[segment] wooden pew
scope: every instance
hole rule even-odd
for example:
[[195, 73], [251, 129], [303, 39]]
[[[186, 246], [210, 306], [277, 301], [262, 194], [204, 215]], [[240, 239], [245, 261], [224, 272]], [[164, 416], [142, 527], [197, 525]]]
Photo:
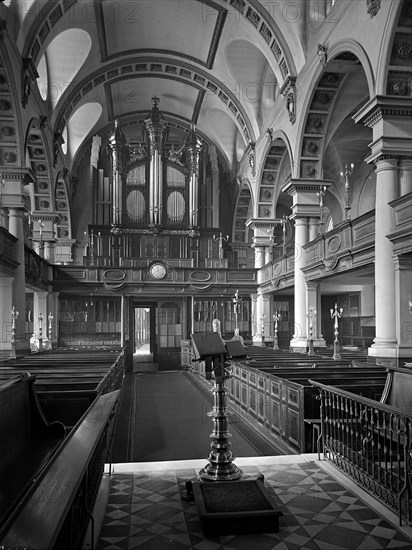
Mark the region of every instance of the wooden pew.
[[42, 412], [34, 386], [35, 377], [28, 374], [23, 374], [1, 382], [0, 387], [0, 439], [2, 443], [2, 450], [0, 458], [0, 525], [11, 519], [39, 476], [63, 441], [66, 432], [65, 427], [61, 422], [55, 422], [49, 423]]
[[93, 360], [84, 362], [84, 353], [78, 353], [76, 361], [72, 364], [67, 365], [66, 356], [62, 354], [53, 355], [49, 362], [42, 357], [36, 361], [33, 356], [3, 363], [0, 368], [0, 380], [18, 373], [20, 374], [29, 371], [36, 374], [36, 388], [39, 399], [46, 417], [50, 420], [58, 420], [64, 423], [70, 429], [84, 413], [96, 397], [105, 393], [121, 388], [124, 376], [124, 369], [123, 354], [107, 354], [107, 362], [102, 364], [100, 360], [102, 353], [98, 355], [99, 362], [93, 355]]
[[[8, 547], [38, 549], [61, 548], [74, 549], [80, 547], [87, 528], [90, 512], [93, 508], [99, 486], [112, 441], [112, 433], [118, 408], [120, 390], [116, 390], [97, 398], [67, 437], [46, 468], [37, 479], [28, 497], [4, 530], [1, 539], [2, 544]], [[94, 540], [90, 546], [94, 548]]]
[[320, 423], [318, 392], [308, 380], [312, 379], [375, 399], [380, 397], [385, 383], [386, 373], [384, 368], [367, 369], [342, 368], [341, 372], [334, 372], [330, 369], [291, 369], [287, 372], [278, 372], [271, 369], [256, 369], [238, 363], [234, 368], [234, 377], [228, 382], [229, 396], [241, 416], [257, 421], [257, 428], [261, 427], [266, 434], [276, 434], [289, 447], [283, 452], [314, 452], [316, 448], [313, 443], [317, 440], [319, 434], [313, 434], [314, 426]]
[[387, 373], [387, 377], [384, 390], [380, 402], [396, 408], [400, 410], [404, 413], [412, 416], [412, 369], [393, 366], [390, 366], [385, 368]]

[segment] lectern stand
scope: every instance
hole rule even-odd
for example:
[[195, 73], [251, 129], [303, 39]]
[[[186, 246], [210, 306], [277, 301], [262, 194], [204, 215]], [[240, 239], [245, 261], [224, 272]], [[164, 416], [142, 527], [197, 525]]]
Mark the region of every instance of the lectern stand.
[[226, 347], [218, 333], [192, 334], [193, 347], [195, 354], [194, 360], [211, 360], [212, 368], [215, 378], [215, 386], [213, 390], [214, 398], [214, 407], [208, 414], [213, 420], [213, 429], [210, 437], [212, 441], [209, 456], [209, 463], [199, 473], [201, 479], [207, 481], [227, 481], [240, 479], [243, 473], [233, 462], [234, 458], [230, 449], [231, 445], [229, 441], [231, 435], [228, 429], [227, 390], [225, 384], [225, 380], [230, 377], [231, 373], [230, 365], [225, 365], [227, 354]]
[[210, 436], [212, 440], [208, 464], [199, 473], [200, 482], [193, 483], [193, 492], [203, 530], [204, 537], [243, 533], [279, 532], [279, 517], [283, 515], [275, 506], [266, 490], [262, 479], [241, 480], [242, 472], [233, 462], [234, 458], [230, 450], [228, 426], [227, 395], [225, 380], [232, 376], [232, 368], [227, 359], [246, 358], [246, 351], [240, 341], [232, 341], [224, 343], [219, 334], [215, 333], [192, 334], [195, 360], [204, 360], [211, 363], [216, 382], [214, 390], [214, 408], [209, 414], [213, 420], [213, 430]]

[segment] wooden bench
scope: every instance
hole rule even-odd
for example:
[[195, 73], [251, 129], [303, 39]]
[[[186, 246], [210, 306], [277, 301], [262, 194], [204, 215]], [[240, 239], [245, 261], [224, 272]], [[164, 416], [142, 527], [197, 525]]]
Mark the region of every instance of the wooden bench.
[[[118, 408], [120, 389], [98, 397], [79, 421], [37, 479], [29, 497], [13, 517], [2, 534], [1, 543], [7, 547], [16, 548], [44, 549], [59, 548], [75, 549], [80, 547], [85, 535], [91, 513], [101, 481], [106, 460], [110, 451], [113, 429]], [[93, 539], [90, 547], [95, 548]]]
[[319, 435], [316, 424], [320, 424], [320, 402], [318, 398], [318, 390], [308, 381], [311, 379], [372, 398], [379, 399], [385, 385], [386, 371], [383, 367], [365, 368], [340, 367], [337, 371], [327, 368], [291, 368], [284, 371], [269, 369], [258, 369], [237, 363], [234, 367], [234, 375], [228, 385], [229, 395], [240, 415], [257, 421], [257, 427], [276, 435], [281, 439], [279, 446], [284, 442], [289, 448], [282, 452], [293, 454], [288, 449], [300, 452], [316, 452]]
[[35, 377], [28, 374], [23, 374], [4, 381], [0, 385], [0, 438], [2, 445], [0, 460], [0, 525], [10, 520], [19, 508], [38, 477], [61, 444], [65, 436], [65, 426], [59, 422], [48, 423], [41, 409], [34, 385]]
[[412, 370], [407, 368], [391, 366], [386, 368], [387, 378], [380, 402], [396, 408], [400, 410], [405, 414], [412, 416]]

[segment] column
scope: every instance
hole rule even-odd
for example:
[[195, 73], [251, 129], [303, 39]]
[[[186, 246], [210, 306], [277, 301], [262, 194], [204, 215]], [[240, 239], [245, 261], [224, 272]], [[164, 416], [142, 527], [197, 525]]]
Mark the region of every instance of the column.
[[[396, 336], [398, 344], [398, 357], [411, 357], [412, 341], [412, 260], [410, 256], [406, 255], [394, 257], [395, 295], [396, 302], [399, 306], [396, 313]], [[412, 363], [407, 365], [412, 367]]]
[[193, 228], [198, 226], [198, 203], [199, 181], [199, 165], [200, 153], [202, 146], [195, 132], [194, 125], [192, 125], [191, 131], [186, 141], [186, 148], [188, 156], [189, 182], [189, 226]]
[[127, 145], [125, 134], [123, 132], [120, 127], [119, 121], [116, 118], [115, 125], [115, 129], [109, 139], [109, 143], [108, 147], [111, 155], [112, 169], [112, 226], [118, 226], [122, 224], [122, 212], [123, 174], [125, 168]]
[[365, 161], [370, 164], [376, 163], [375, 241], [375, 311], [376, 329], [374, 342], [368, 350], [368, 354], [377, 358], [395, 358], [401, 348], [402, 332], [401, 325], [404, 314], [401, 300], [406, 300], [407, 296], [399, 295], [403, 290], [401, 282], [404, 276], [400, 274], [403, 270], [399, 268], [397, 275], [393, 256], [394, 252], [393, 243], [386, 237], [394, 231], [394, 210], [388, 203], [412, 191], [411, 160], [412, 141], [410, 129], [411, 119], [411, 97], [398, 97], [374, 96], [353, 117], [356, 123], [361, 123], [373, 130], [373, 138], [370, 144], [371, 154]]
[[310, 218], [308, 224], [309, 222], [309, 242], [314, 240], [318, 237], [319, 233], [319, 219], [317, 218]]
[[257, 305], [257, 294], [251, 294], [250, 299], [251, 297], [251, 324], [252, 336], [252, 340], [253, 342], [256, 336], [257, 338], [258, 330], [258, 319], [257, 314], [258, 316]]
[[[294, 334], [290, 343], [290, 350], [305, 353], [308, 347], [307, 320], [307, 292], [305, 276], [302, 270], [305, 266], [306, 262], [304, 246], [312, 239], [318, 236], [318, 222], [320, 215], [320, 205], [318, 195], [320, 188], [326, 188], [332, 183], [328, 180], [314, 180], [292, 179], [283, 187], [282, 192], [286, 192], [292, 196], [293, 202], [291, 209], [292, 213], [289, 218], [295, 220], [295, 244], [294, 279], [294, 317], [295, 327]], [[315, 292], [313, 299], [311, 296], [312, 307], [316, 307], [317, 301]]]
[[305, 265], [305, 258], [303, 246], [308, 243], [308, 219], [303, 217], [295, 218], [295, 251], [294, 274], [294, 322], [295, 330], [290, 345], [293, 351], [306, 351], [307, 344], [306, 319], [306, 294], [305, 277], [302, 269]]
[[153, 107], [148, 119], [145, 120], [145, 125], [147, 130], [149, 143], [149, 157], [150, 161], [149, 170], [149, 225], [156, 226], [161, 225], [163, 217], [163, 161], [164, 137], [166, 129], [166, 124], [163, 116], [160, 112], [158, 107], [160, 100], [156, 97], [152, 97], [152, 103]]
[[264, 342], [261, 343], [267, 346], [267, 342], [270, 342], [273, 346], [273, 328], [272, 309], [273, 311], [272, 304], [273, 302], [271, 294], [267, 293], [262, 295], [262, 313], [263, 317], [264, 337]]
[[396, 300], [393, 255], [393, 245], [387, 237], [393, 230], [393, 210], [388, 203], [396, 198], [396, 193], [398, 182], [398, 160], [391, 158], [387, 159], [383, 158], [376, 161], [376, 194], [375, 217], [375, 300], [376, 334], [373, 345], [368, 350], [369, 355], [377, 357], [395, 357], [397, 344], [396, 329]]
[[256, 325], [255, 332], [253, 338], [253, 345], [264, 346], [265, 328], [265, 323], [263, 318], [264, 314], [264, 303], [262, 294], [258, 293], [256, 296], [255, 311], [256, 315], [255, 316], [255, 321]]
[[16, 249], [16, 258], [19, 264], [15, 269], [13, 295], [13, 304], [18, 312], [19, 310], [19, 315], [16, 321], [16, 350], [26, 349], [25, 338], [26, 340], [25, 327], [25, 262], [24, 239], [23, 223], [24, 213], [23, 209], [17, 209], [9, 208], [9, 232], [19, 240], [15, 243]]
[[[312, 309], [313, 317], [312, 315], [313, 323], [312, 332], [314, 348], [326, 347], [326, 343], [321, 332], [321, 300], [320, 285], [319, 283], [310, 281], [305, 283], [306, 287], [306, 315], [310, 314], [310, 310]], [[309, 319], [307, 316], [307, 329], [308, 339], [310, 336], [308, 326]]]
[[[13, 305], [13, 277], [9, 277], [2, 275], [0, 279], [0, 317], [2, 321], [0, 344], [0, 350], [4, 350], [11, 351], [11, 336], [12, 334], [11, 329], [12, 325], [11, 320], [11, 312]], [[21, 312], [16, 308], [19, 313], [19, 318]]]
[[399, 172], [400, 184], [399, 195], [400, 197], [407, 194], [412, 192], [412, 161], [411, 157], [406, 159], [401, 159], [399, 165]]

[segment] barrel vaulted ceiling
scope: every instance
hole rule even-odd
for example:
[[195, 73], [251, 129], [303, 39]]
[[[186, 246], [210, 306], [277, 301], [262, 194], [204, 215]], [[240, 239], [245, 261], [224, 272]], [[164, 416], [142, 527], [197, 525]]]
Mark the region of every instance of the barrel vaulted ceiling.
[[[151, 109], [151, 98], [156, 95], [160, 100], [160, 109], [167, 118], [188, 129], [193, 122], [204, 137], [214, 142], [230, 166], [235, 166], [247, 149], [265, 129], [264, 124], [273, 109], [276, 92], [289, 75], [295, 75], [304, 62], [304, 53], [295, 14], [286, 12], [289, 3], [283, 0], [272, 4], [253, 0], [7, 0], [3, 3], [12, 14], [13, 28], [9, 25], [8, 32], [14, 32], [21, 56], [32, 60], [38, 72], [37, 84], [51, 127], [64, 136], [63, 150], [70, 165], [81, 149], [93, 135], [101, 134], [113, 127], [116, 118], [128, 125], [134, 119], [143, 119]], [[294, 2], [295, 9], [301, 4]]]

